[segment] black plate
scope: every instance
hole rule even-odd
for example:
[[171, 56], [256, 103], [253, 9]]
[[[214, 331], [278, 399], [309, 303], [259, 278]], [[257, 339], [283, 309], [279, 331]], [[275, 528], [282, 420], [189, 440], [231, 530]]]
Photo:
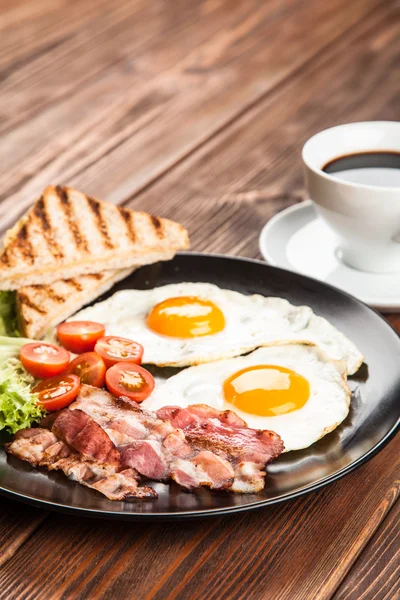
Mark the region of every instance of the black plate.
[[116, 286], [107, 295], [114, 293], [117, 289], [132, 288], [144, 289], [183, 281], [209, 282], [247, 294], [255, 293], [284, 297], [296, 305], [309, 305], [319, 314], [327, 318], [350, 338], [366, 356], [366, 362], [349, 383], [353, 393], [350, 414], [341, 426], [308, 449], [283, 455], [269, 467], [266, 488], [262, 493], [251, 495], [235, 495], [227, 493], [213, 493], [204, 488], [193, 493], [182, 492], [176, 485], [153, 484], [160, 496], [155, 502], [135, 503], [111, 502], [97, 493], [69, 480], [61, 474], [39, 471], [0, 450], [0, 492], [16, 499], [51, 509], [98, 517], [131, 520], [145, 519], [149, 520], [211, 516], [252, 509], [283, 501], [323, 486], [341, 477], [368, 460], [386, 444], [398, 427], [400, 419], [400, 339], [384, 319], [361, 302], [330, 286], [303, 276], [269, 266], [260, 261], [183, 252], [170, 262], [144, 267]]

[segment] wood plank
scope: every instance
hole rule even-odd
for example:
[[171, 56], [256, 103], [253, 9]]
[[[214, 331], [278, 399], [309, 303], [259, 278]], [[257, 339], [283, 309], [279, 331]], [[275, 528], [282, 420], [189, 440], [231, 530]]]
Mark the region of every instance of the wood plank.
[[[258, 3], [252, 0], [246, 5], [238, 5], [228, 12], [226, 1], [210, 3], [205, 11], [203, 3], [196, 0], [190, 3], [176, 2], [172, 5], [159, 2], [150, 3], [137, 2], [125, 4], [120, 2], [114, 4], [112, 11], [97, 11], [94, 15], [88, 12], [92, 19], [78, 20], [74, 29], [58, 27], [60, 40], [56, 48], [50, 46], [49, 52], [39, 52], [33, 61], [31, 57], [28, 64], [16, 69], [6, 68], [10, 76], [3, 84], [3, 92], [0, 98], [0, 114], [7, 129], [33, 115], [58, 99], [69, 96], [91, 77], [102, 77], [101, 73], [112, 67], [113, 71], [129, 73], [131, 85], [143, 85], [148, 76], [153, 77], [174, 65], [174, 60], [181, 60], [220, 29], [222, 22], [228, 29], [257, 11]], [[274, 1], [266, 7], [266, 14], [274, 14]], [[91, 3], [85, 0], [84, 6]], [[143, 60], [146, 68], [142, 69]], [[43, 94], [45, 88], [49, 93]]]
[[[48, 17], [49, 23], [42, 19], [36, 24], [29, 21], [28, 36], [26, 21], [22, 21], [19, 30], [6, 29], [12, 48], [7, 47], [8, 38], [2, 38], [2, 55], [5, 61], [11, 55], [14, 61], [0, 72], [4, 87], [0, 100], [0, 114], [4, 122], [4, 127], [9, 128], [49, 104], [66, 95], [93, 76], [110, 66], [118, 68], [117, 63], [122, 62], [124, 67], [140, 64], [143, 51], [146, 50], [146, 64], [159, 72], [168, 68], [169, 58], [177, 51], [197, 49], [201, 40], [193, 40], [193, 35], [204, 40], [220, 29], [223, 17], [225, 44], [227, 40], [227, 32], [237, 20], [237, 15], [259, 21], [259, 14], [270, 14], [276, 22], [275, 12], [282, 21], [285, 13], [296, 9], [296, 3], [286, 1], [284, 5], [269, 1], [260, 13], [259, 2], [238, 3], [232, 8], [232, 3], [220, 2], [176, 2], [172, 5], [158, 2], [141, 6], [139, 2], [125, 4], [120, 1], [105, 11], [103, 4], [93, 13], [92, 0], [77, 4], [65, 25], [57, 16], [62, 9]], [[157, 44], [159, 37], [170, 36], [174, 29], [180, 37], [180, 41], [165, 49], [154, 59], [148, 52], [148, 42]], [[40, 47], [23, 48], [31, 39], [40, 40]], [[15, 44], [20, 52], [24, 51], [24, 55], [15, 63]], [[274, 3], [279, 12], [274, 11]], [[218, 53], [222, 50], [217, 46]]]
[[[149, 74], [158, 57], [164, 65], [171, 39], [163, 38], [165, 45], [157, 48], [150, 65], [143, 59], [139, 73], [113, 70], [66, 101], [43, 112], [26, 127], [18, 128], [4, 137], [3, 150], [0, 157], [0, 183], [4, 199], [0, 207], [0, 217], [5, 226], [9, 225], [49, 181], [67, 183], [81, 187], [89, 193], [118, 202], [142, 188], [207, 140], [210, 135], [224, 127], [242, 111], [269, 92], [323, 49], [328, 47], [368, 13], [378, 7], [372, 17], [377, 26], [384, 13], [378, 0], [356, 0], [350, 4], [345, 0], [336, 0], [330, 3], [316, 3], [305, 0], [293, 4], [289, 20], [286, 10], [292, 0], [287, 0], [283, 8], [281, 1], [261, 5], [255, 15], [245, 16], [229, 32], [221, 24], [210, 40], [199, 46], [190, 47], [191, 31], [186, 41], [184, 56], [174, 58], [174, 66], [152, 79]], [[144, 78], [151, 78], [143, 85], [134, 85]], [[115, 90], [124, 90], [124, 96], [119, 95]]]
[[[85, 0], [81, 2], [70, 2], [66, 0], [35, 0], [35, 2], [3, 2], [5, 8], [1, 15], [0, 24], [1, 39], [0, 44], [0, 80], [14, 70], [23, 69], [25, 64], [36, 61], [40, 54], [51, 51], [63, 39], [77, 32], [91, 21], [104, 15], [107, 9], [107, 4], [105, 0]], [[123, 0], [119, 0], [116, 8], [123, 6]], [[112, 20], [114, 12], [112, 8], [109, 8]]]
[[41, 19], [46, 18], [47, 13], [57, 10], [66, 3], [66, 0], [60, 0], [56, 1], [52, 0], [37, 0], [33, 3], [27, 3], [26, 0], [14, 0], [11, 2], [8, 0], [0, 0], [0, 11], [1, 17], [0, 26], [0, 30], [9, 28], [10, 27], [32, 19], [39, 15]]
[[388, 515], [334, 596], [333, 600], [393, 600], [400, 597], [400, 501], [397, 502]]
[[46, 519], [48, 513], [42, 510], [21, 504], [4, 498], [0, 498], [0, 568], [13, 556], [18, 549]]
[[[36, 60], [19, 69], [13, 69], [10, 79], [3, 83], [0, 101], [0, 114], [7, 129], [37, 112], [60, 98], [70, 95], [89, 79], [97, 75], [101, 79], [107, 67], [112, 67], [112, 71], [129, 77], [130, 86], [142, 86], [145, 81], [168, 69], [192, 51], [218, 31], [223, 23], [226, 28], [233, 27], [256, 11], [258, 3], [254, 0], [245, 5], [239, 5], [233, 10], [227, 11], [227, 1], [209, 4], [206, 11], [202, 2], [196, 1], [191, 3], [175, 2], [173, 11], [170, 4], [134, 2], [127, 5], [122, 12], [123, 2], [114, 3], [114, 10], [96, 13], [96, 19], [81, 22], [73, 30], [74, 36], [65, 35], [70, 31], [60, 30], [61, 41], [57, 47], [38, 54]], [[268, 4], [266, 14], [274, 15], [274, 1]], [[125, 83], [122, 77], [119, 85], [114, 85], [114, 93]], [[141, 67], [143, 61], [146, 68]]]
[[350, 42], [346, 39], [339, 41], [330, 55], [321, 56], [274, 94], [262, 101], [148, 189], [133, 198], [127, 205], [148, 210], [156, 208], [164, 214], [172, 214], [189, 228], [193, 249], [259, 257], [258, 236], [265, 222], [282, 208], [305, 198], [300, 149], [309, 136], [329, 126], [356, 120], [380, 119], [395, 120], [398, 116], [398, 90], [400, 45], [395, 14], [388, 11], [383, 23], [377, 27], [373, 17], [359, 28], [359, 37]]
[[[399, 494], [399, 436], [373, 460], [345, 478], [321, 490], [284, 504], [245, 514], [203, 521], [150, 524], [102, 522], [53, 514], [3, 567], [0, 574], [0, 587], [3, 595], [11, 600], [23, 598], [125, 598], [134, 595], [138, 599], [216, 600], [220, 597], [256, 600], [269, 597], [275, 600], [328, 599], [337, 588], [362, 550], [396, 501]], [[44, 577], [43, 564], [52, 576]]]
[[[4, 60], [9, 55], [13, 56], [13, 62], [5, 66], [0, 73], [2, 84], [2, 94], [0, 100], [0, 131], [5, 132], [39, 113], [45, 108], [81, 89], [86, 82], [95, 77], [102, 78], [102, 72], [111, 67], [119, 71], [134, 71], [139, 84], [141, 78], [130, 55], [136, 59], [167, 34], [178, 35], [181, 30], [195, 21], [198, 12], [194, 9], [196, 2], [188, 4], [182, 15], [178, 11], [178, 5], [172, 12], [171, 5], [162, 4], [157, 11], [154, 5], [140, 0], [133, 2], [122, 1], [100, 5], [90, 0], [77, 4], [71, 18], [68, 11], [68, 26], [59, 21], [58, 13], [54, 15], [47, 25], [41, 18], [36, 25], [30, 24], [32, 36], [41, 38], [41, 47], [26, 49], [24, 55], [16, 60], [14, 47], [3, 49]], [[199, 36], [207, 37], [209, 31], [199, 28]], [[21, 27], [21, 32], [26, 42], [26, 27]], [[48, 35], [42, 40], [42, 28]], [[171, 21], [171, 13], [178, 18]], [[14, 44], [15, 32], [11, 38]]]
[[400, 335], [400, 315], [396, 315], [390, 314], [392, 315], [386, 315], [386, 317], [391, 324], [394, 328]]

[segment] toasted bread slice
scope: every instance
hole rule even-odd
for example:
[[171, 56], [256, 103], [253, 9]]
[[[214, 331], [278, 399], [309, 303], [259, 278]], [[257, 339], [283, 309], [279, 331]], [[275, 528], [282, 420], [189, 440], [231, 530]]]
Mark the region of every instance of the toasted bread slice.
[[112, 287], [116, 282], [128, 276], [135, 269], [124, 269], [116, 271], [110, 271], [102, 273], [84, 275], [75, 279], [62, 280], [46, 285], [32, 285], [21, 288], [16, 295], [16, 305], [19, 331], [22, 336], [37, 339], [42, 339], [50, 329], [63, 321]]
[[70, 188], [49, 186], [31, 208], [6, 235], [3, 248], [0, 254], [0, 290], [10, 290], [32, 285], [48, 284], [61, 279], [69, 279], [110, 270], [114, 271], [171, 259], [177, 251], [188, 247], [188, 235], [186, 230], [178, 223], [96, 200]]

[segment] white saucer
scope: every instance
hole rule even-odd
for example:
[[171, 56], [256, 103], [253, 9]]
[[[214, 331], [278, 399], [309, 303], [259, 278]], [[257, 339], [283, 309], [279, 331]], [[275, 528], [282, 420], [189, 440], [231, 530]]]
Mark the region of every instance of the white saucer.
[[310, 199], [301, 203], [288, 208], [279, 213], [266, 224], [261, 233], [259, 242], [262, 255], [269, 264], [304, 274], [328, 283], [358, 298], [368, 304], [383, 311], [400, 311], [400, 274], [378, 274], [362, 272], [352, 268], [341, 262], [339, 257], [340, 253], [333, 233], [318, 216]]

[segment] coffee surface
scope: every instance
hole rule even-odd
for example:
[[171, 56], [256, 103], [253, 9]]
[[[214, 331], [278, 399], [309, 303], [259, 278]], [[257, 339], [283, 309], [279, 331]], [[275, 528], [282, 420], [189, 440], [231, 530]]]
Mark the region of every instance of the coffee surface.
[[331, 160], [325, 164], [322, 170], [326, 173], [345, 181], [375, 186], [388, 187], [400, 187], [400, 153], [388, 151], [373, 151], [367, 152], [357, 153], [341, 156]]

